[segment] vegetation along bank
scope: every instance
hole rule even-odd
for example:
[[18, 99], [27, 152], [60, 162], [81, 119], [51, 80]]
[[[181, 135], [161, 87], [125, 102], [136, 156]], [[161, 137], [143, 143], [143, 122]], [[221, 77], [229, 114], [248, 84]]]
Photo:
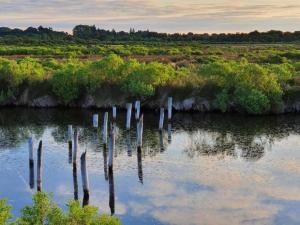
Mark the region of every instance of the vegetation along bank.
[[71, 107], [90, 107], [105, 108], [113, 106], [124, 107], [127, 102], [140, 99], [144, 108], [156, 108], [166, 105], [168, 95], [172, 96], [175, 110], [215, 111], [226, 112], [238, 111], [242, 113], [257, 114], [295, 112], [300, 111], [300, 52], [298, 44], [280, 45], [209, 45], [189, 43], [177, 44], [170, 43], [142, 44], [119, 44], [34, 46], [0, 46], [0, 106], [9, 106], [52, 107], [62, 106]]

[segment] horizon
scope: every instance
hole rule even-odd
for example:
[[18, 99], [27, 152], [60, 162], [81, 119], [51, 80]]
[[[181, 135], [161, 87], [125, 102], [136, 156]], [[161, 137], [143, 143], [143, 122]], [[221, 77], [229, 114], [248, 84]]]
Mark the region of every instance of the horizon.
[[[199, 33], [190, 31], [186, 32], [161, 32], [154, 30], [136, 30], [133, 28], [129, 28], [129, 30], [117, 30], [114, 28], [109, 29], [105, 29], [101, 27], [98, 27], [96, 26], [96, 29], [102, 29], [110, 31], [114, 30], [117, 32], [130, 32], [130, 29], [134, 29], [136, 31], [134, 32], [143, 31], [141, 32], [146, 31], [153, 32], [170, 34], [171, 35], [176, 33], [183, 34], [193, 33], [194, 34], [210, 34], [208, 35], [217, 34], [248, 34], [252, 32], [257, 32], [261, 33], [273, 31], [278, 31], [284, 33], [290, 32], [291, 33], [295, 32], [299, 32], [300, 30], [289, 31], [277, 30], [265, 30], [267, 31], [254, 30], [247, 32], [223, 32], [210, 32], [212, 33], [207, 32], [203, 32]], [[73, 29], [74, 27], [79, 25], [88, 26], [95, 26], [94, 24], [78, 24], [73, 27], [70, 32], [53, 28], [54, 27], [40, 25], [34, 26], [29, 26], [24, 28], [14, 27], [2, 26], [0, 23], [0, 28], [6, 27], [12, 30], [14, 29], [18, 29], [24, 31], [30, 27], [38, 29], [38, 27], [42, 26], [40, 27], [51, 29], [56, 32], [65, 32], [70, 35], [73, 35]]]
[[44, 27], [50, 27], [54, 30], [67, 32], [71, 34], [74, 26], [78, 24], [91, 24], [106, 30], [127, 31], [131, 28], [138, 30], [147, 30], [168, 33], [186, 33], [190, 32], [197, 33], [247, 33], [256, 30], [260, 32], [265, 32], [271, 30], [279, 30], [285, 32], [292, 32], [300, 29], [300, 3], [295, 0], [288, 0], [284, 2], [277, 0], [255, 0], [250, 3], [246, 1], [217, 0], [212, 3], [207, 3], [203, 0], [186, 0], [184, 4], [177, 0], [152, 0], [148, 1], [144, 0], [127, 0], [123, 1], [115, 0], [90, 0], [83, 2], [76, 0], [72, 1], [68, 0], [52, 0], [48, 1], [26, 0], [0, 0], [0, 14], [1, 26], [25, 29], [30, 26], [37, 27], [40, 25]]

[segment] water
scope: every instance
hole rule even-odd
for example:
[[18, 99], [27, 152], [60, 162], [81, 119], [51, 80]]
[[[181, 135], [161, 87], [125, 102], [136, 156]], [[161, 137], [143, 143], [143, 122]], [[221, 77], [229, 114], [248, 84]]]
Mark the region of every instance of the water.
[[[102, 213], [114, 213], [125, 225], [156, 224], [172, 224], [177, 225], [186, 224], [209, 225], [261, 224], [290, 225], [300, 224], [300, 115], [252, 117], [233, 115], [205, 114], [175, 114], [170, 133], [167, 129], [169, 125], [165, 123], [165, 131], [161, 134], [157, 131], [159, 114], [148, 112], [144, 114], [144, 136], [142, 153], [136, 151], [135, 120], [130, 133], [125, 131], [125, 114], [118, 114], [116, 148], [114, 163], [113, 178], [107, 171], [102, 143], [101, 130], [92, 128], [92, 114], [97, 112], [77, 109], [69, 110], [40, 110], [12, 108], [0, 110], [0, 198], [7, 198], [9, 203], [14, 206], [13, 213], [17, 216], [23, 206], [31, 203], [31, 196], [36, 190], [36, 180], [32, 190], [29, 185], [28, 138], [32, 134], [34, 141], [36, 167], [36, 151], [39, 140], [43, 140], [43, 191], [54, 193], [54, 199], [60, 206], [65, 208], [65, 202], [74, 198], [74, 181], [78, 183], [78, 197], [81, 202], [83, 197], [79, 161], [77, 168], [77, 174], [73, 174], [73, 167], [69, 160], [67, 137], [67, 125], [72, 124], [79, 128], [80, 155], [86, 149], [90, 186], [90, 204], [98, 206]], [[99, 125], [101, 125], [104, 112], [99, 111]]]

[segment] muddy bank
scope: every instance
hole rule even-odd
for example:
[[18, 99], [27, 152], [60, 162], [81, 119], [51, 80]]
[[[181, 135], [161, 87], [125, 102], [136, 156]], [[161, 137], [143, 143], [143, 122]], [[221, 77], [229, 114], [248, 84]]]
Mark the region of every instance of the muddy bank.
[[[131, 96], [116, 87], [104, 87], [97, 90], [93, 95], [85, 93], [81, 95], [79, 99], [71, 103], [66, 104], [61, 100], [46, 86], [42, 87], [28, 87], [21, 91], [19, 95], [10, 98], [0, 102], [0, 106], [4, 107], [7, 106], [20, 106], [42, 108], [65, 107], [94, 108], [109, 108], [116, 105], [119, 108], [125, 108], [127, 102], [133, 102], [138, 99], [141, 100], [142, 107], [145, 109], [156, 109], [167, 106], [167, 98], [172, 95], [173, 99], [173, 106], [174, 110], [179, 111], [214, 112], [219, 111], [215, 104], [214, 96], [207, 90], [203, 94], [203, 90], [191, 89], [166, 89], [166, 88], [158, 90], [155, 96], [147, 98], [140, 98], [135, 96]], [[273, 106], [268, 114], [278, 114], [294, 112], [300, 112], [300, 94], [296, 94], [292, 95], [284, 96], [284, 100], [281, 105]], [[232, 101], [228, 107], [230, 112], [239, 112], [244, 113], [244, 111]]]

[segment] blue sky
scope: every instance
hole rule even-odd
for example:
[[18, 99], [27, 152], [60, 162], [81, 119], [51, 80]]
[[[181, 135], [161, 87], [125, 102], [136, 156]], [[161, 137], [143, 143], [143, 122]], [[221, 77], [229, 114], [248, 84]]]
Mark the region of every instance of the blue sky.
[[37, 26], [41, 25], [60, 30], [70, 31], [77, 24], [94, 24], [99, 27], [107, 29], [127, 30], [131, 27], [144, 30], [148, 29], [163, 32], [206, 32], [210, 33], [217, 32], [246, 32], [254, 30], [264, 31], [274, 29], [288, 31], [300, 30], [300, 1], [298, 0], [231, 0], [215, 0], [213, 1], [205, 0], [113, 0], [44, 0], [0, 0], [0, 26], [4, 26], [24, 28], [30, 26]]

